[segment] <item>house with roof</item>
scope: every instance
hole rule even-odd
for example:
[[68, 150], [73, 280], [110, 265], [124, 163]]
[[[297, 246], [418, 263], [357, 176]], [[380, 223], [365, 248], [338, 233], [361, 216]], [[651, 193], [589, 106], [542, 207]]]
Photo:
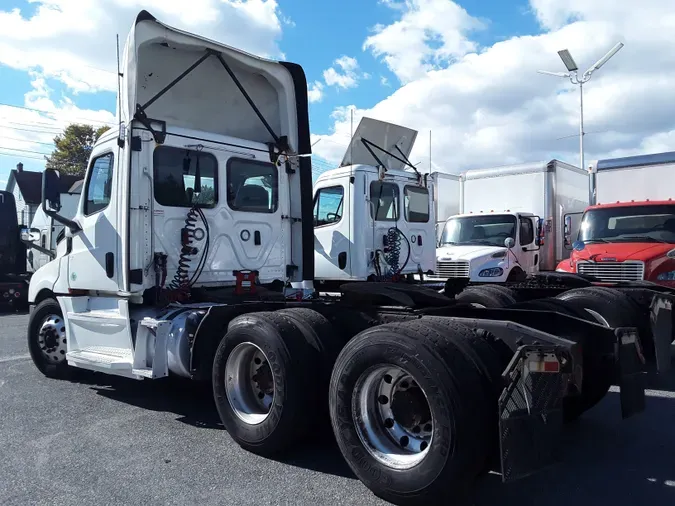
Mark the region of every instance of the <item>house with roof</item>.
[[[18, 163], [16, 169], [12, 169], [9, 176], [6, 187], [6, 191], [13, 193], [16, 202], [18, 223], [24, 226], [29, 226], [32, 222], [36, 212], [41, 203], [42, 172], [23, 170], [23, 163]], [[83, 180], [81, 176], [61, 174], [60, 180], [61, 184], [61, 193], [80, 193]]]

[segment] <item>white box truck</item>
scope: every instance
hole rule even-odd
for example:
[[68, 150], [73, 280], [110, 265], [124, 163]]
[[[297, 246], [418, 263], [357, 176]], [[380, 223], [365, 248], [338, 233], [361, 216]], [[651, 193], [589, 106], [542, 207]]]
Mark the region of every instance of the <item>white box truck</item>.
[[453, 174], [441, 172], [434, 172], [427, 175], [427, 180], [433, 199], [435, 211], [436, 237], [437, 242], [439, 241], [444, 225], [448, 218], [460, 213], [460, 196], [461, 176], [458, 174]]
[[468, 278], [470, 282], [495, 283], [520, 280], [539, 271], [553, 271], [558, 263], [570, 255], [563, 243], [563, 218], [566, 214], [582, 211], [589, 204], [589, 177], [587, 172], [558, 160], [546, 161], [466, 171], [461, 176], [460, 207], [461, 213], [447, 220], [437, 250], [437, 266], [436, 275], [445, 278]]

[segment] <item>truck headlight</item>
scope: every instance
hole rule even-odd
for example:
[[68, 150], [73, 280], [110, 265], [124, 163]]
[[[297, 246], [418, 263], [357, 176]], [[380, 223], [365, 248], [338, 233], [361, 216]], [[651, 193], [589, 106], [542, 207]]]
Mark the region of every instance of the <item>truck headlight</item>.
[[503, 269], [500, 267], [496, 267], [494, 268], [484, 269], [479, 272], [479, 277], [497, 277], [503, 275]]
[[502, 258], [506, 257], [507, 252], [505, 250], [503, 251], [499, 251], [492, 254], [491, 257], [495, 259]]
[[657, 278], [658, 281], [675, 281], [675, 271], [667, 271], [669, 272], [664, 272], [658, 275]]

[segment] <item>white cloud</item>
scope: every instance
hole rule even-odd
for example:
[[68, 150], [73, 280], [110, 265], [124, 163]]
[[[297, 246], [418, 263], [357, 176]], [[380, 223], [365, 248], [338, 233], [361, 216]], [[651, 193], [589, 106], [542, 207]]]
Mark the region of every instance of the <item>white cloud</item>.
[[74, 92], [117, 91], [115, 36], [119, 34], [122, 45], [137, 13], [142, 9], [146, 9], [167, 24], [188, 30], [262, 56], [279, 57], [283, 56], [277, 44], [282, 32], [282, 23], [290, 24], [290, 20], [282, 15], [275, 0], [192, 0], [188, 3], [178, 0], [31, 0], [38, 7], [33, 15], [27, 17], [17, 8], [7, 11], [0, 11], [0, 63], [21, 70], [41, 70], [46, 77], [55, 78], [63, 82]]
[[380, 76], [380, 83], [384, 86], [390, 86], [390, 84], [388, 78], [384, 76]]
[[[624, 41], [625, 47], [591, 79], [584, 89], [586, 159], [675, 150], [675, 102], [671, 99], [675, 85], [675, 53], [669, 50], [675, 30], [675, 13], [667, 1], [644, 0], [636, 10], [629, 0], [569, 1], [531, 0], [531, 6], [545, 30], [543, 34], [510, 38], [476, 52], [458, 56], [457, 60], [427, 68], [420, 74], [402, 72], [403, 67], [391, 64], [402, 75], [419, 75], [386, 98], [369, 108], [355, 111], [355, 123], [364, 115], [414, 128], [420, 132], [411, 160], [428, 167], [429, 129], [432, 133], [433, 169], [454, 172], [474, 167], [498, 165], [558, 157], [578, 165], [578, 129], [579, 101], [578, 89], [565, 80], [537, 74], [536, 69], [564, 70], [556, 51], [568, 47], [581, 68], [586, 69], [617, 42]], [[435, 2], [427, 1], [427, 10], [420, 10], [421, 1], [408, 0], [397, 21], [379, 30], [380, 34], [403, 23], [411, 34], [420, 33], [428, 24], [425, 20], [436, 13]], [[330, 134], [319, 137], [347, 144], [349, 137], [349, 116], [345, 116], [346, 108], [338, 108]], [[320, 155], [333, 160], [341, 158], [342, 152], [330, 142], [322, 141], [314, 148]], [[414, 46], [415, 37], [400, 44]], [[441, 61], [431, 50], [429, 60]], [[410, 26], [411, 20], [418, 19], [417, 28]], [[389, 55], [404, 54], [390, 49]], [[471, 47], [471, 41], [466, 41], [462, 47]], [[442, 57], [448, 52], [438, 49]]]
[[[333, 61], [334, 65], [323, 72], [325, 83], [329, 86], [334, 86], [345, 89], [356, 87], [359, 80], [371, 78], [368, 73], [360, 73], [358, 61], [355, 58], [344, 55]], [[340, 67], [337, 71], [335, 67]]]
[[23, 162], [26, 170], [40, 170], [44, 168], [44, 155], [50, 154], [53, 149], [53, 140], [69, 123], [87, 123], [96, 127], [113, 125], [115, 118], [112, 112], [104, 110], [88, 110], [79, 108], [69, 99], [65, 97], [57, 101], [52, 98], [52, 91], [47, 86], [43, 76], [33, 73], [32, 89], [26, 93], [23, 106], [15, 107], [0, 105], [0, 166], [9, 171], [19, 161]]
[[322, 83], [318, 81], [315, 81], [309, 85], [308, 90], [308, 99], [310, 103], [320, 102], [323, 98], [323, 91], [324, 87]]
[[449, 0], [407, 0], [403, 3], [390, 0], [383, 0], [382, 3], [402, 13], [400, 19], [387, 26], [377, 25], [372, 29], [375, 33], [367, 38], [363, 45], [364, 50], [369, 48], [376, 57], [380, 57], [402, 82], [408, 82], [421, 77], [428, 71], [448, 63], [476, 49], [477, 45], [468, 39], [468, 35], [471, 31], [483, 28], [484, 24], [479, 20], [469, 15], [461, 6]]

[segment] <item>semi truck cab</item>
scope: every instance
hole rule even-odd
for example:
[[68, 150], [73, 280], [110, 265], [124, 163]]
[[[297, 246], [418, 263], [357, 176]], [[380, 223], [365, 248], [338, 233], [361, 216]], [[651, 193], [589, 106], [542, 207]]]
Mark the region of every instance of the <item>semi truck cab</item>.
[[513, 213], [508, 211], [503, 213], [473, 213], [456, 215], [447, 220], [438, 245], [436, 274], [444, 278], [468, 278], [470, 282], [490, 282], [495, 283], [520, 280], [525, 276], [538, 270], [540, 255], [539, 251], [542, 244], [540, 218], [532, 213]]
[[363, 117], [339, 167], [323, 173], [314, 185], [314, 231], [315, 277], [317, 281], [391, 280], [403, 275], [428, 274], [433, 272], [435, 261], [435, 227], [433, 199], [425, 178], [414, 169], [406, 158], [412, 149], [417, 132], [404, 127]]
[[660, 201], [636, 201], [594, 205], [588, 208], [583, 215], [579, 232], [575, 242], [570, 235], [566, 233], [566, 242], [572, 250], [570, 258], [561, 262], [556, 270], [590, 275], [607, 282], [646, 280], [675, 288], [675, 203], [671, 200]]

